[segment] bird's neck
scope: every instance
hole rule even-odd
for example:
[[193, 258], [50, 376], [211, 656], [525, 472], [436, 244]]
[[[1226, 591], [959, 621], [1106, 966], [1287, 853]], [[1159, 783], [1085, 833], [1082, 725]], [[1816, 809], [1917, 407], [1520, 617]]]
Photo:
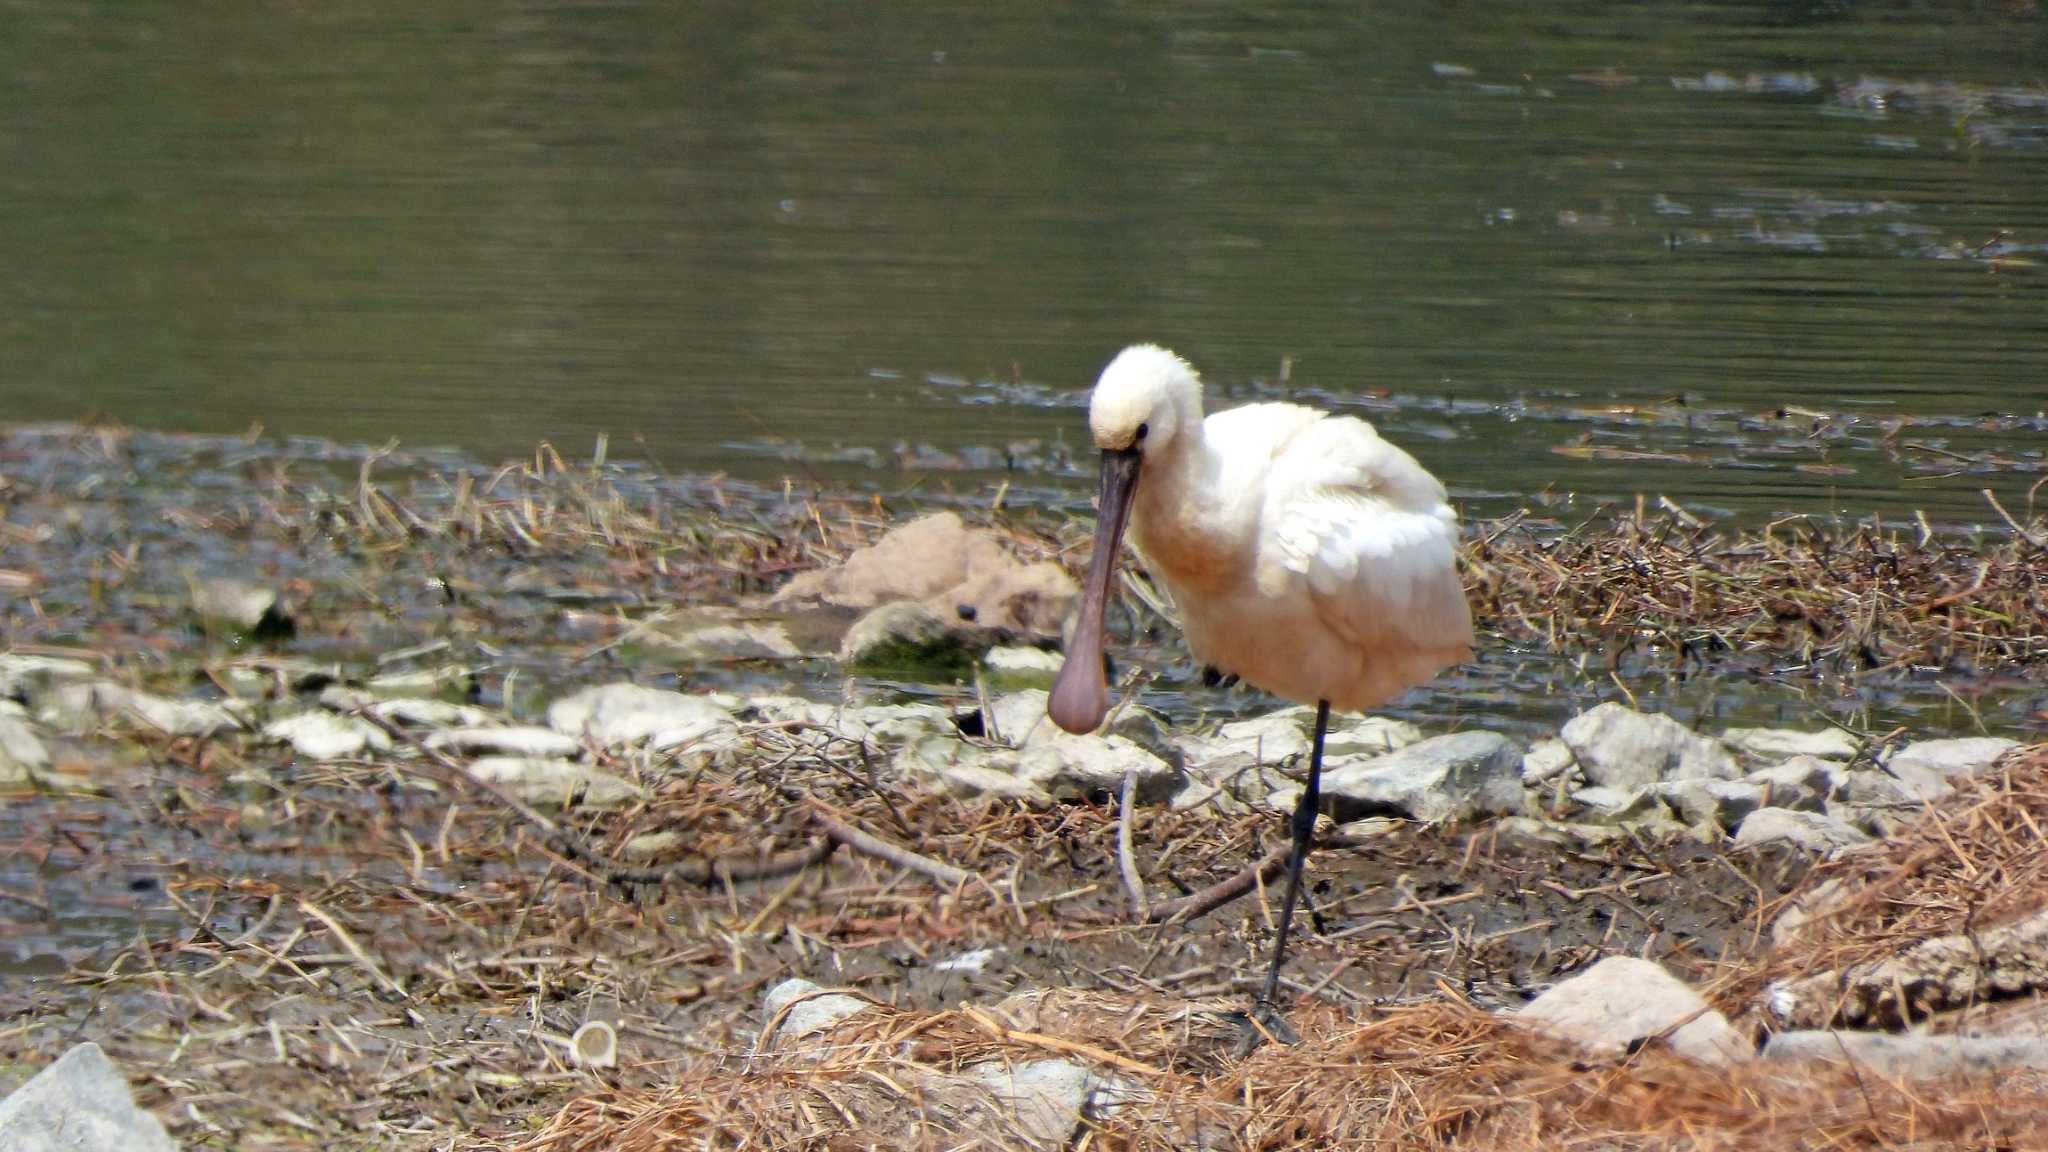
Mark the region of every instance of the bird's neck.
[[1155, 460], [1148, 460], [1134, 504], [1132, 531], [1149, 564], [1174, 584], [1213, 589], [1239, 579], [1250, 552], [1242, 545], [1256, 527], [1256, 506], [1249, 503], [1247, 493], [1230, 491], [1222, 456], [1202, 435], [1202, 425], [1196, 424], [1191, 435], [1179, 437]]

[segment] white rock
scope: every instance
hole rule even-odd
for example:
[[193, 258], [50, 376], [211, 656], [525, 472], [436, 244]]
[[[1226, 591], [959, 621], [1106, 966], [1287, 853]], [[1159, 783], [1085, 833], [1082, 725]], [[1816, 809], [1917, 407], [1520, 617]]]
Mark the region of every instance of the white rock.
[[173, 736], [210, 736], [244, 727], [248, 713], [247, 705], [239, 701], [212, 702], [171, 699], [129, 688], [113, 681], [67, 680], [56, 685], [41, 698], [36, 718], [50, 727], [77, 732], [86, 731], [100, 723], [120, 723]]
[[25, 783], [35, 774], [47, 769], [50, 760], [47, 751], [34, 729], [24, 720], [13, 714], [0, 713], [0, 786], [13, 786]]
[[639, 798], [641, 792], [627, 781], [589, 765], [564, 760], [515, 756], [494, 756], [476, 759], [466, 767], [473, 777], [496, 785], [529, 804], [537, 806], [577, 806], [591, 808], [615, 807]]
[[1469, 731], [1434, 737], [1382, 756], [1326, 761], [1322, 784], [1326, 806], [1342, 821], [1394, 811], [1425, 822], [1522, 813], [1526, 806], [1520, 775], [1523, 752], [1520, 746], [1501, 734], [1488, 731]]
[[1778, 763], [1793, 757], [1808, 756], [1829, 760], [1848, 761], [1855, 757], [1859, 749], [1858, 742], [1848, 733], [1840, 729], [1827, 729], [1810, 732], [1788, 729], [1764, 728], [1736, 728], [1723, 731], [1721, 740], [1725, 746], [1746, 760], [1759, 765]]
[[1586, 778], [1597, 785], [1628, 788], [1642, 787], [1669, 779], [1701, 778], [1732, 779], [1740, 775], [1733, 756], [1718, 741], [1699, 735], [1668, 717], [1637, 712], [1611, 700], [1573, 718], [1561, 729], [1560, 738], [1571, 748]]
[[1559, 739], [1547, 738], [1535, 742], [1523, 757], [1522, 778], [1525, 785], [1533, 787], [1544, 784], [1572, 770], [1576, 765], [1576, 759], [1569, 746]]
[[1776, 765], [1751, 772], [1744, 779], [1765, 789], [1764, 806], [1814, 810], [1832, 793], [1848, 771], [1846, 763], [1802, 755], [1791, 757]]
[[1736, 828], [1749, 814], [1764, 806], [1765, 786], [1747, 781], [1703, 780], [1693, 779], [1668, 782], [1658, 786], [1658, 791], [1684, 822], [1691, 825], [1708, 824], [1724, 830]]
[[381, 698], [434, 697], [444, 694], [464, 694], [473, 686], [475, 670], [460, 666], [449, 665], [423, 669], [382, 673], [371, 677], [363, 686], [364, 691]]
[[1785, 841], [1806, 851], [1834, 853], [1868, 842], [1870, 837], [1852, 826], [1823, 814], [1777, 808], [1762, 808], [1750, 814], [1737, 828], [1734, 840], [1739, 847]]
[[95, 1043], [80, 1043], [0, 1102], [0, 1148], [10, 1152], [176, 1152], [176, 1146], [157, 1119], [136, 1106], [127, 1082]]
[[1182, 775], [1169, 764], [1133, 742], [1120, 736], [1082, 737], [1068, 735], [1063, 739], [1036, 740], [1018, 752], [996, 756], [991, 763], [998, 767], [1013, 765], [1017, 778], [1059, 800], [1087, 800], [1120, 793], [1126, 772], [1136, 772], [1135, 789], [1138, 802], [1149, 803], [1164, 800], [1178, 788]]
[[1493, 834], [1498, 844], [1526, 851], [1538, 851], [1552, 847], [1595, 848], [1620, 841], [1626, 834], [1622, 829], [1609, 825], [1549, 821], [1525, 816], [1502, 817], [1493, 827]]
[[969, 1067], [964, 1073], [986, 1088], [1003, 1114], [1003, 1118], [1028, 1147], [1051, 1150], [1071, 1147], [1076, 1129], [1081, 1124], [1097, 1086], [1098, 1077], [1090, 1068], [1065, 1060], [1047, 1059], [1023, 1062], [991, 1061]]
[[273, 614], [279, 596], [274, 589], [228, 578], [211, 578], [193, 581], [190, 591], [190, 602], [193, 613], [203, 620], [246, 631], [256, 630], [268, 620], [283, 622], [283, 616]]
[[1123, 737], [1170, 764], [1179, 764], [1184, 756], [1168, 725], [1153, 711], [1129, 702], [1115, 710], [1099, 733], [1078, 736], [1061, 731], [1046, 715], [1048, 692], [1034, 688], [1001, 694], [990, 701], [989, 708], [995, 729], [993, 736], [1011, 747], [1025, 748], [1044, 743], [1057, 744], [1095, 741], [1107, 736]]
[[892, 772], [934, 787], [946, 795], [969, 797], [986, 795], [1025, 801], [1035, 806], [1051, 804], [1053, 798], [1044, 790], [1021, 778], [1012, 765], [998, 766], [993, 763], [993, 755], [988, 749], [968, 743], [958, 736], [932, 735], [913, 739], [898, 748], [890, 761]]
[[583, 751], [583, 745], [576, 737], [548, 728], [533, 726], [506, 726], [502, 727], [460, 727], [430, 733], [423, 741], [428, 747], [465, 754], [490, 753], [533, 757], [564, 758], [575, 757]]
[[1696, 992], [1657, 963], [1633, 957], [1611, 956], [1555, 986], [1513, 1013], [1517, 1020], [1602, 1053], [1621, 1053], [1640, 1040], [1669, 1033], [1665, 1040], [1679, 1055], [1709, 1064], [1725, 1065], [1748, 1060], [1753, 1054], [1721, 1013], [1709, 1007]]
[[1908, 780], [1916, 774], [1925, 773], [1944, 778], [1975, 774], [1984, 771], [2005, 751], [2018, 746], [2017, 741], [2001, 738], [1975, 737], [1918, 741], [1892, 752], [1882, 760], [1883, 767], [1903, 780]]
[[358, 718], [338, 715], [323, 711], [307, 711], [275, 719], [263, 727], [262, 735], [269, 739], [290, 744], [298, 756], [313, 760], [334, 760], [361, 756], [368, 751], [388, 751], [393, 746], [390, 737], [382, 730]]
[[1293, 757], [1304, 757], [1311, 751], [1311, 734], [1300, 709], [1289, 709], [1282, 712], [1225, 723], [1219, 727], [1214, 737], [1199, 742], [1189, 741], [1189, 756], [1193, 757], [1197, 746], [1210, 755], [1237, 753], [1252, 755], [1261, 763], [1278, 763]]
[[628, 839], [620, 848], [621, 858], [628, 860], [646, 860], [662, 854], [680, 845], [683, 841], [682, 834], [670, 829], [636, 835]]
[[339, 713], [365, 711], [391, 723], [405, 726], [435, 728], [467, 727], [488, 724], [495, 719], [491, 713], [481, 708], [434, 698], [401, 696], [389, 698], [335, 683], [323, 689], [317, 699], [322, 706]]
[[547, 714], [549, 726], [562, 733], [609, 747], [645, 742], [648, 748], [660, 750], [686, 745], [721, 747], [737, 736], [737, 722], [723, 707], [705, 698], [627, 683], [616, 683], [587, 688], [552, 703]]
[[1060, 653], [1029, 646], [1000, 646], [989, 649], [983, 656], [983, 666], [992, 676], [1011, 681], [1028, 681], [1041, 680], [1049, 683], [1058, 673], [1065, 659]]
[[926, 735], [937, 734], [952, 734], [957, 732], [951, 709], [929, 704], [892, 704], [865, 706], [851, 711], [850, 719], [859, 725], [868, 739], [883, 745], [895, 744]]
[[1666, 812], [1655, 788], [1627, 788], [1588, 786], [1571, 793], [1572, 800], [1582, 808], [1581, 818], [1588, 822], [1619, 825], [1662, 817]]
[[1763, 1049], [1765, 1059], [1792, 1062], [1822, 1062], [1853, 1065], [1887, 1079], [1943, 1079], [1953, 1077], [1988, 1077], [2018, 1069], [2048, 1071], [2048, 1040], [2039, 1037], [1938, 1035], [1816, 1030], [1780, 1032], [1772, 1036]]
[[959, 972], [982, 973], [999, 954], [999, 949], [983, 948], [969, 951], [934, 964], [932, 970], [942, 972]]
[[783, 1014], [776, 1032], [777, 1040], [785, 1040], [828, 1029], [855, 1014], [873, 1007], [870, 1002], [850, 995], [827, 992], [822, 986], [800, 978], [790, 978], [779, 983], [769, 990], [765, 998], [766, 1013], [770, 1021]]
[[55, 682], [93, 678], [98, 671], [93, 665], [74, 659], [44, 656], [0, 654], [0, 698], [20, 697], [32, 700], [36, 689]]

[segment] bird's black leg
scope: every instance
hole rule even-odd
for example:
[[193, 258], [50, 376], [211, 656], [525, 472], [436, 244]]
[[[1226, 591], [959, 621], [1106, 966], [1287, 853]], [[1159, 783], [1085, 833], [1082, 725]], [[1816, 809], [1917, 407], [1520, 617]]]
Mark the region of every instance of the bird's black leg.
[[1309, 772], [1292, 819], [1292, 845], [1282, 911], [1268, 973], [1256, 1005], [1256, 1016], [1264, 1023], [1278, 1023], [1273, 1004], [1282, 968], [1294, 910], [1300, 898], [1305, 862], [1312, 846], [1315, 821], [1318, 812], [1321, 763], [1330, 711], [1329, 701], [1318, 701]]

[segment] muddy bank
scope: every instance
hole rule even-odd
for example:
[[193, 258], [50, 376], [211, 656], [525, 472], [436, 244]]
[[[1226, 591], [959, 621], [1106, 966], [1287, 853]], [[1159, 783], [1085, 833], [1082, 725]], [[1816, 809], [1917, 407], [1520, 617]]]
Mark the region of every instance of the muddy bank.
[[[845, 643], [870, 604], [771, 599], [800, 573], [828, 570], [921, 512], [552, 459], [488, 471], [455, 459], [68, 430], [11, 433], [1, 451], [9, 800], [0, 808], [1, 1054], [18, 1080], [81, 1039], [101, 1043], [185, 1147], [501, 1147], [744, 1061], [761, 1039], [767, 990], [794, 976], [924, 1014], [1050, 988], [1077, 988], [1123, 1004], [1241, 999], [1271, 927], [1264, 893], [1301, 739], [1301, 717], [1260, 696], [1207, 689], [1171, 641], [1170, 609], [1133, 580], [1119, 665], [1145, 674], [1108, 740], [1047, 739], [1027, 685], [1056, 626], [963, 576], [913, 596], [934, 646], [863, 670]], [[1646, 955], [1700, 987], [1762, 969], [1773, 907], [1818, 860], [1865, 840], [1879, 844], [1985, 771], [2006, 746], [1943, 747], [1942, 738], [2024, 733], [2043, 707], [2040, 591], [2023, 536], [1972, 544], [1889, 527], [1761, 536], [1627, 516], [1593, 525], [1480, 524], [1469, 557], [1488, 650], [1464, 676], [1340, 734], [1332, 806], [1289, 989], [1317, 1021], [1456, 1001], [1478, 1011], [1514, 1007], [1604, 955]], [[1072, 569], [1086, 524], [961, 507], [961, 530], [1025, 568]], [[592, 1023], [616, 1033], [615, 1058], [580, 1062], [570, 1038]], [[1660, 705], [1740, 689], [1753, 703], [1720, 711]]]

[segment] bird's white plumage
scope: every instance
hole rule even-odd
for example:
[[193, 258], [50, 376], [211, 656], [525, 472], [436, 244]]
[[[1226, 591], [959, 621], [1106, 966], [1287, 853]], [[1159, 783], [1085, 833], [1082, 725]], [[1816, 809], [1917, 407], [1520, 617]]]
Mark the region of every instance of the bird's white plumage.
[[[1255, 404], [1208, 416], [1156, 448], [1148, 442], [1132, 510], [1132, 540], [1176, 602], [1190, 648], [1198, 658], [1266, 690], [1304, 701], [1328, 700], [1338, 709], [1362, 709], [1382, 703], [1468, 656], [1473, 632], [1455, 561], [1456, 518], [1441, 484], [1404, 451], [1384, 440], [1364, 421], [1289, 404]], [[1091, 412], [1115, 412], [1127, 423], [1142, 422], [1146, 411], [1200, 411], [1200, 389], [1191, 369], [1170, 354], [1133, 356], [1134, 348], [1104, 371]], [[1096, 423], [1097, 443], [1132, 442], [1130, 429]]]

